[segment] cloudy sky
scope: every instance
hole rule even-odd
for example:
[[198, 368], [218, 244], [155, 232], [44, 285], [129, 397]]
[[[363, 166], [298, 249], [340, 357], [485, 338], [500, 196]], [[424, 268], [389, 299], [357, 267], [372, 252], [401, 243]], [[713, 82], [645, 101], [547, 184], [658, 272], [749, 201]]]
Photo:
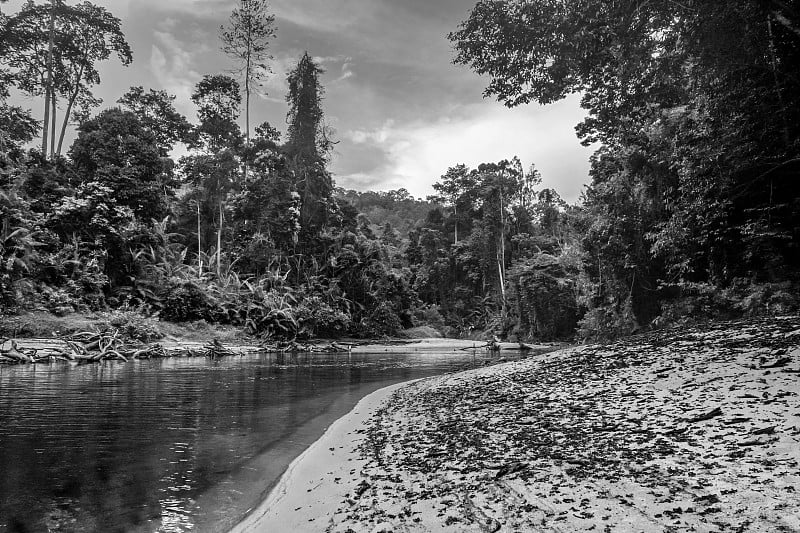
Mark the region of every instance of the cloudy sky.
[[[464, 67], [451, 64], [454, 53], [445, 36], [466, 18], [475, 0], [274, 0], [269, 4], [276, 16], [277, 37], [273, 45], [273, 73], [265, 85], [262, 96], [251, 102], [251, 124], [266, 120], [285, 132], [286, 102], [286, 74], [304, 51], [317, 58], [326, 71], [322, 80], [326, 90], [324, 105], [328, 124], [335, 129], [337, 142], [331, 167], [338, 185], [359, 190], [385, 190], [405, 187], [420, 198], [432, 192], [431, 185], [452, 165], [463, 163], [469, 166], [519, 156], [525, 168], [534, 163], [542, 174], [544, 186], [555, 188], [567, 201], [575, 202], [587, 180], [589, 149], [580, 146], [573, 128], [584, 116], [576, 97], [545, 107], [532, 105], [511, 109], [481, 96], [486, 81]], [[163, 89], [177, 96], [176, 108], [193, 120], [196, 112], [189, 98], [194, 85], [205, 74], [225, 73], [233, 65], [219, 50], [218, 30], [227, 20], [236, 0], [92, 0], [104, 6], [123, 21], [123, 30], [133, 50], [134, 63], [125, 69], [112, 60], [102, 66], [103, 83], [95, 92], [111, 105], [131, 84]], [[24, 0], [12, 0], [2, 8], [8, 13], [16, 11]]]

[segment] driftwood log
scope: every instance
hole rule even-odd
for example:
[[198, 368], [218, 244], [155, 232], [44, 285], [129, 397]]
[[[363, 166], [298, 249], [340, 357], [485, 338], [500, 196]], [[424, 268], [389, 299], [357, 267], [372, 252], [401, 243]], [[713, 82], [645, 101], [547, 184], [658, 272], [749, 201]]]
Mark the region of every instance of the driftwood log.
[[[143, 346], [138, 343], [129, 343], [122, 338], [116, 329], [100, 332], [84, 331], [61, 338], [62, 346], [54, 348], [49, 347], [41, 350], [41, 354], [35, 349], [21, 349], [15, 339], [0, 338], [0, 364], [52, 363], [58, 361], [69, 361], [81, 363], [94, 363], [107, 360], [117, 360], [126, 362], [132, 359], [145, 359], [175, 356], [204, 356], [219, 357], [229, 355], [238, 355], [238, 353], [225, 346], [217, 339], [206, 344], [203, 350], [194, 350], [187, 348], [168, 350], [156, 343]], [[10, 348], [4, 349], [5, 344], [10, 341]]]

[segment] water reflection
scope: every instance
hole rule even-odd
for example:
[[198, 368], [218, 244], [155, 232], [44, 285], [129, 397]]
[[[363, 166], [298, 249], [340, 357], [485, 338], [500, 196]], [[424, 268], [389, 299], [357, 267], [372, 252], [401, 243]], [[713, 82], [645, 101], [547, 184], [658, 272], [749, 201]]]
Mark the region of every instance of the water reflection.
[[94, 365], [0, 366], [0, 531], [16, 532], [31, 531], [217, 531], [232, 524], [258, 501], [294, 457], [321, 434], [325, 426], [349, 410], [365, 394], [390, 383], [481, 364], [471, 353], [350, 355], [346, 354], [265, 354], [213, 360], [201, 358], [99, 363]]

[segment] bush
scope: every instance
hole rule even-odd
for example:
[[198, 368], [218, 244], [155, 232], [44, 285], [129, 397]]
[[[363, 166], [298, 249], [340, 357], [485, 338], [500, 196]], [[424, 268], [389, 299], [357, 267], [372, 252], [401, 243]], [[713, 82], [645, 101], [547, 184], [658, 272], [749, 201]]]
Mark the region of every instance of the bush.
[[163, 333], [154, 319], [144, 316], [140, 310], [126, 306], [124, 306], [119, 309], [107, 313], [99, 325], [104, 330], [117, 329], [121, 335], [130, 339], [145, 342], [149, 342], [163, 338]]
[[321, 336], [328, 337], [336, 337], [346, 333], [352, 327], [352, 320], [349, 314], [333, 307], [319, 296], [311, 296], [302, 300], [294, 309], [299, 329], [299, 335], [305, 337]]
[[285, 340], [293, 340], [298, 336], [299, 326], [295, 316], [295, 311], [293, 307], [295, 300], [291, 292], [279, 289], [272, 289], [265, 293], [259, 288], [252, 295], [252, 299], [247, 308], [246, 328], [249, 333], [266, 339]]
[[163, 319], [175, 322], [197, 320], [209, 318], [213, 313], [214, 305], [206, 295], [203, 289], [194, 283], [189, 281], [185, 281], [171, 285], [165, 293], [162, 299], [162, 307], [160, 315]]
[[81, 306], [80, 300], [72, 296], [66, 289], [57, 287], [43, 286], [41, 295], [44, 299], [44, 305], [47, 310], [58, 316], [62, 316], [75, 311]]
[[767, 314], [776, 315], [794, 313], [800, 310], [800, 288], [792, 286], [791, 281], [781, 283], [747, 284], [742, 286], [738, 293], [737, 301], [735, 307], [743, 313], [750, 316]]
[[430, 326], [438, 330], [440, 330], [445, 327], [445, 319], [441, 313], [438, 305], [434, 304], [430, 305], [423, 305], [419, 306], [414, 310], [413, 325], [414, 327], [425, 326]]
[[578, 322], [578, 329], [577, 334], [579, 338], [587, 340], [610, 340], [630, 334], [638, 328], [631, 306], [630, 297], [622, 306], [612, 305], [591, 308]]
[[744, 316], [770, 315], [794, 313], [800, 310], [800, 299], [797, 295], [800, 291], [796, 285], [790, 282], [757, 284], [742, 278], [734, 279], [730, 287], [720, 288], [708, 283], [682, 283], [676, 285], [678, 296], [664, 304], [662, 313], [653, 323], [658, 327], [687, 321], [713, 319], [732, 319]]
[[358, 335], [366, 337], [379, 337], [387, 335], [397, 335], [403, 328], [402, 321], [390, 304], [381, 301], [368, 317], [363, 318], [359, 324], [358, 331]]

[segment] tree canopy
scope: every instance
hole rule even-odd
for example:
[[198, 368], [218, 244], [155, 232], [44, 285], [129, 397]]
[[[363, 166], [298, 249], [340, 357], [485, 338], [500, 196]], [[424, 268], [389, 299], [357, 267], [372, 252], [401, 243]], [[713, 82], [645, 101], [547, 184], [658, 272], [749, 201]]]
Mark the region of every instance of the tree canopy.
[[[101, 83], [96, 63], [116, 55], [125, 66], [132, 62], [131, 50], [121, 30], [121, 21], [105, 9], [87, 1], [71, 6], [60, 0], [53, 0], [50, 5], [39, 5], [28, 2], [4, 24], [3, 50], [6, 64], [14, 71], [17, 87], [33, 96], [45, 95], [46, 109], [45, 131], [49, 128], [51, 149], [56, 155], [60, 154], [66, 128], [70, 120], [75, 118], [79, 121], [87, 118], [88, 110], [100, 103], [91, 92], [91, 86]], [[56, 146], [55, 98], [63, 98], [67, 104]], [[77, 113], [73, 118], [73, 108]]]
[[596, 217], [584, 242], [592, 274], [607, 305], [630, 308], [636, 321], [646, 323], [661, 311], [659, 303], [690, 283], [710, 283], [723, 287], [741, 278], [779, 281], [798, 268], [797, 231], [800, 159], [800, 102], [798, 10], [780, 1], [685, 2], [513, 0], [503, 1], [481, 0], [450, 38], [457, 51], [455, 60], [490, 78], [485, 92], [511, 107], [532, 102], [547, 104], [577, 91], [589, 117], [575, 128], [585, 144], [602, 143], [592, 160], [591, 183], [586, 193], [586, 207]]
[[[254, 334], [280, 342], [316, 335], [386, 336], [416, 325], [431, 325], [446, 335], [530, 339], [614, 336], [691, 317], [800, 311], [800, 101], [798, 9], [784, 1], [621, 0], [479, 0], [463, 24], [450, 34], [458, 62], [489, 78], [485, 93], [513, 107], [531, 103], [549, 104], [577, 92], [588, 117], [575, 127], [580, 142], [596, 147], [581, 204], [569, 206], [532, 166], [525, 168], [515, 156], [470, 166], [454, 160], [433, 185], [434, 194], [423, 202], [406, 191], [356, 191], [337, 188], [331, 170], [332, 132], [325, 122], [323, 68], [305, 51], [286, 75], [286, 131], [266, 121], [250, 131], [250, 97], [269, 70], [269, 45], [275, 34], [275, 19], [264, 0], [239, 0], [220, 36], [224, 50], [236, 63], [233, 75], [210, 72], [199, 77], [190, 98], [197, 112], [190, 120], [176, 110], [175, 95], [135, 84], [116, 100], [119, 106], [95, 112], [99, 62], [115, 56], [125, 65], [133, 59], [117, 18], [91, 3], [27, 2], [15, 15], [0, 14], [0, 295], [4, 309], [43, 307], [54, 312], [116, 309], [171, 320], [205, 320], [238, 325]], [[28, 109], [8, 103], [19, 93], [44, 99], [44, 122], [39, 124]], [[69, 120], [77, 124], [78, 136], [62, 158], [60, 145]], [[41, 132], [43, 150], [25, 148]], [[171, 158], [177, 147], [185, 151], [177, 164]], [[62, 110], [60, 134], [54, 115]]]

